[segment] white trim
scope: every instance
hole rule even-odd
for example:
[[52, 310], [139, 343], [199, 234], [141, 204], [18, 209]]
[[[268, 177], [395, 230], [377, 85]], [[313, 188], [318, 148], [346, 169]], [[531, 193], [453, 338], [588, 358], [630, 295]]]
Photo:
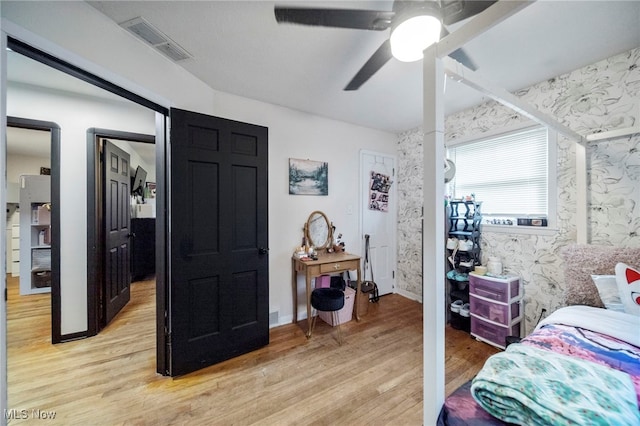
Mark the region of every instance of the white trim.
[[466, 135], [462, 137], [453, 139], [447, 139], [445, 142], [447, 147], [452, 147], [469, 143], [479, 142], [486, 139], [490, 139], [501, 135], [523, 131], [540, 126], [540, 124], [528, 119], [527, 121], [518, 123], [503, 127], [493, 128], [481, 134]]
[[87, 72], [91, 73], [108, 81], [113, 84], [129, 91], [150, 101], [169, 109], [171, 108], [172, 104], [169, 100], [129, 80], [54, 43], [15, 24], [3, 17], [0, 22], [1, 28], [11, 37], [19, 40], [35, 48], [73, 65]]
[[[558, 132], [551, 128], [547, 128], [548, 150], [548, 167], [547, 210], [547, 226], [551, 232], [551, 234], [555, 234], [558, 222], [557, 214], [558, 198], [557, 178], [558, 174], [557, 154], [558, 140]], [[547, 233], [537, 231], [539, 232], [536, 233], [545, 234]]]
[[7, 334], [6, 301], [4, 296], [7, 288], [6, 273], [6, 258], [7, 254], [6, 239], [6, 190], [7, 185], [6, 178], [6, 93], [7, 59], [6, 49], [7, 45], [7, 35], [3, 30], [0, 35], [0, 86], [2, 89], [0, 95], [0, 164], [3, 168], [3, 173], [0, 173], [0, 205], [3, 209], [0, 209], [0, 248], [0, 281], [2, 284], [0, 286], [0, 410], [3, 414], [0, 420], [0, 425], [7, 425], [7, 419], [4, 414], [8, 408], [7, 385]]
[[576, 185], [576, 242], [580, 244], [586, 244], [588, 241], [588, 222], [587, 213], [588, 203], [587, 166], [586, 149], [585, 145], [575, 142], [575, 149]]
[[554, 235], [559, 231], [554, 227], [550, 227], [520, 226], [514, 225], [514, 226], [483, 224], [481, 226], [482, 234], [494, 233], [505, 234], [512, 234], [535, 235], [544, 235], [549, 236]]
[[636, 126], [619, 129], [598, 133], [591, 134], [586, 136], [587, 141], [597, 141], [607, 139], [611, 139], [615, 138], [628, 136], [640, 133], [640, 125], [636, 125]]
[[421, 303], [423, 303], [422, 297], [416, 294], [407, 291], [402, 289], [396, 289], [395, 293], [408, 299]]

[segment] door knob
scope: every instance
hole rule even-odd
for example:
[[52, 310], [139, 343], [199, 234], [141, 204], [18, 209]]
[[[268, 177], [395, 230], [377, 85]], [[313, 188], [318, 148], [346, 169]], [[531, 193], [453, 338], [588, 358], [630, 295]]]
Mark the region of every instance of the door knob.
[[269, 250], [268, 248], [261, 247], [258, 249], [258, 253], [261, 255], [267, 254]]

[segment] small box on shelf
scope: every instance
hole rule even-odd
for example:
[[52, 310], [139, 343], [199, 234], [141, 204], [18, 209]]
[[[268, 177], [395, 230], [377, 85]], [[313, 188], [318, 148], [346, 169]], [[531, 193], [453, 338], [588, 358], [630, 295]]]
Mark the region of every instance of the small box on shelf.
[[40, 288], [51, 287], [51, 270], [45, 270], [43, 271], [32, 271], [32, 283], [35, 288]]
[[44, 204], [40, 205], [36, 204], [32, 204], [32, 224], [37, 225], [50, 225], [51, 221], [51, 213], [49, 204]]

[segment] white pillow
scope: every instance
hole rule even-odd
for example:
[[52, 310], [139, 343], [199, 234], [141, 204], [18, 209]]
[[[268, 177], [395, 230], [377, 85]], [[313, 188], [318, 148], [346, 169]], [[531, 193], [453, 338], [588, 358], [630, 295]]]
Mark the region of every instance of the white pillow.
[[640, 271], [629, 266], [623, 263], [618, 263], [615, 268], [616, 278], [619, 294], [626, 313], [640, 316]]
[[621, 300], [615, 275], [591, 275], [592, 280], [597, 288], [599, 296], [607, 309], [614, 311], [625, 312], [624, 306]]

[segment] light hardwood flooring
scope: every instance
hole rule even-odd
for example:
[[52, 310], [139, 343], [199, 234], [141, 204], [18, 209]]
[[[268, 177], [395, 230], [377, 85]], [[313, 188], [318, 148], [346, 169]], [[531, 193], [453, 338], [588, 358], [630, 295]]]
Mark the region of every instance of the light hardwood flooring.
[[[19, 417], [26, 412], [26, 419], [12, 419], [9, 424], [36, 423], [37, 416], [56, 416], [41, 424], [80, 425], [161, 425], [170, 424], [209, 425], [281, 425], [334, 424], [357, 425], [422, 425], [422, 305], [398, 295], [383, 296], [379, 304], [370, 305], [368, 314], [359, 322], [351, 321], [342, 326], [344, 343], [340, 347], [336, 340], [336, 330], [319, 320], [311, 340], [307, 340], [301, 327], [293, 324], [270, 329], [270, 345], [259, 350], [179, 378], [163, 377], [155, 373], [155, 281], [143, 281], [132, 284], [132, 300], [108, 327], [95, 337], [56, 345], [50, 344], [50, 295], [19, 296], [17, 279], [9, 277], [7, 314], [8, 368], [8, 406]], [[496, 352], [491, 346], [473, 340], [468, 334], [448, 327], [446, 349], [446, 394], [474, 376], [487, 357]]]

